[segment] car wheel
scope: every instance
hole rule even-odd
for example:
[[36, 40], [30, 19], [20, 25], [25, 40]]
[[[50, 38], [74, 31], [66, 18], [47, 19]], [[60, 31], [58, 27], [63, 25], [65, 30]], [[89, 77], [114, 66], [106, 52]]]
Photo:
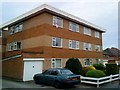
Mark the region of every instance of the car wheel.
[[61, 83], [57, 81], [56, 81], [54, 85], [56, 89], [57, 88], [61, 88]]
[[35, 81], [36, 82], [34, 83], [39, 84], [39, 80], [36, 76]]

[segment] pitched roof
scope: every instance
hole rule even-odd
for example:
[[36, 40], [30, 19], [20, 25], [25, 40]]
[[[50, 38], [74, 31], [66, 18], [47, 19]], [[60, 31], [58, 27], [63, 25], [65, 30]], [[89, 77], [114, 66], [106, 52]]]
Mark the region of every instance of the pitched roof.
[[102, 32], [105, 32], [106, 30], [100, 27], [89, 22], [77, 17], [66, 12], [58, 9], [49, 5], [45, 4], [42, 5], [30, 11], [25, 13], [22, 15], [11, 20], [7, 22], [2, 25], [0, 25], [0, 28], [3, 28], [8, 26], [18, 21], [21, 21], [25, 19], [25, 18], [32, 17], [32, 16], [37, 14], [46, 10], [50, 12], [56, 14], [54, 15], [59, 15], [63, 17], [68, 19], [75, 20], [77, 22], [87, 26], [95, 29]]
[[120, 50], [116, 48], [110, 48], [112, 49], [108, 48], [103, 51], [103, 55], [107, 55], [111, 57], [111, 56], [115, 56], [120, 57]]

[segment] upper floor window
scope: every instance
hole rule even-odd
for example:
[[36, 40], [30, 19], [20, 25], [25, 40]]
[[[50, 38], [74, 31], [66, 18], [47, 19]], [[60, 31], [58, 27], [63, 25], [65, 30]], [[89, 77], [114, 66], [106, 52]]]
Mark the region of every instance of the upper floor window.
[[84, 59], [85, 66], [89, 66], [92, 65], [92, 59]]
[[100, 32], [95, 31], [95, 36], [96, 38], [100, 38]]
[[21, 42], [19, 41], [20, 42], [9, 43], [8, 46], [8, 51], [19, 50], [21, 49]]
[[92, 50], [91, 45], [90, 43], [84, 43], [84, 50]]
[[23, 25], [21, 24], [20, 24], [10, 27], [10, 34], [13, 34], [17, 32], [21, 32], [23, 28]]
[[14, 42], [14, 50], [20, 50], [21, 48], [21, 42]]
[[69, 40], [69, 48], [72, 49], [79, 49], [79, 41]]
[[9, 43], [8, 46], [8, 51], [12, 51], [13, 49], [13, 43]]
[[91, 35], [91, 30], [88, 28], [84, 27], [84, 34], [89, 35]]
[[53, 25], [57, 27], [61, 27], [62, 29], [63, 25], [63, 20], [61, 18], [54, 16], [53, 17]]
[[63, 60], [54, 58], [53, 60], [52, 58], [52, 66], [51, 64], [52, 68], [61, 68], [62, 66], [62, 61]]
[[62, 39], [57, 37], [53, 37], [52, 40], [52, 47], [62, 47]]
[[100, 45], [95, 45], [95, 51], [100, 51]]
[[0, 30], [0, 37], [2, 37], [2, 30]]
[[70, 22], [69, 25], [69, 30], [76, 32], [79, 32], [79, 25], [75, 23]]

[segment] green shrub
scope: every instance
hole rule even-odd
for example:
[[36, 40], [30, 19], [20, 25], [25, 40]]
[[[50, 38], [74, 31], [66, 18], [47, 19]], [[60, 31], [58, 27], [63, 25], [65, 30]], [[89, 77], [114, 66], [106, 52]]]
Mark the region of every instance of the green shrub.
[[100, 70], [89, 70], [86, 74], [87, 77], [91, 77], [98, 78], [106, 76], [104, 72]]
[[97, 69], [93, 66], [88, 66], [87, 68], [88, 72], [90, 70], [95, 70]]
[[103, 64], [99, 63], [100, 64], [93, 64], [94, 67], [98, 70], [104, 70], [105, 68]]
[[85, 74], [83, 69], [82, 68], [81, 62], [80, 62], [78, 58], [69, 58], [67, 62], [66, 63], [65, 69], [66, 68], [70, 70], [75, 74], [79, 74], [84, 76], [84, 74]]
[[113, 63], [107, 63], [106, 66], [106, 75], [110, 75], [113, 74], [111, 75], [118, 74], [118, 68], [117, 64]]

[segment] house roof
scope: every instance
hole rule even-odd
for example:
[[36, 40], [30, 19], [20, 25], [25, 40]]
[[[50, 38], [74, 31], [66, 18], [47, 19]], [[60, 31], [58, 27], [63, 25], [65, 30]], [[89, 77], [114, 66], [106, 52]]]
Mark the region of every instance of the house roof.
[[103, 51], [103, 55], [107, 55], [111, 57], [114, 56], [120, 57], [120, 50], [116, 48], [110, 48], [112, 49], [108, 48]]
[[3, 28], [11, 25], [17, 22], [19, 22], [26, 19], [27, 18], [29, 18], [35, 15], [40, 13], [41, 12], [45, 11], [49, 11], [49, 12], [62, 17], [72, 20], [77, 21], [75, 22], [80, 23], [87, 26], [95, 29], [102, 32], [105, 32], [106, 30], [98, 26], [91, 23], [80, 18], [70, 14], [64, 11], [58, 9], [49, 5], [45, 4], [42, 5], [28, 12], [24, 13], [24, 14], [13, 19], [1, 25], [0, 24], [0, 28]]

